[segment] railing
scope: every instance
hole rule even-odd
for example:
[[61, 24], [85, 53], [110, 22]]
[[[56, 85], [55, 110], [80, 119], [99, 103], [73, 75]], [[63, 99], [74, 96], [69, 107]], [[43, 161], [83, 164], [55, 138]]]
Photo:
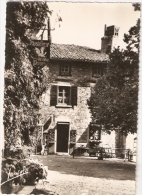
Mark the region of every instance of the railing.
[[128, 161], [131, 161], [133, 156], [133, 152], [129, 149], [119, 148], [114, 148], [110, 149], [112, 150], [112, 157], [115, 157], [124, 159], [128, 159]]
[[86, 156], [83, 154], [88, 153], [90, 157], [91, 156], [97, 157], [101, 159], [106, 158], [117, 158], [128, 159], [128, 161], [131, 161], [133, 157], [133, 155], [130, 149], [118, 148], [112, 148], [96, 147], [92, 148], [86, 147], [74, 147], [72, 154], [74, 159], [74, 156], [82, 156], [80, 155]]

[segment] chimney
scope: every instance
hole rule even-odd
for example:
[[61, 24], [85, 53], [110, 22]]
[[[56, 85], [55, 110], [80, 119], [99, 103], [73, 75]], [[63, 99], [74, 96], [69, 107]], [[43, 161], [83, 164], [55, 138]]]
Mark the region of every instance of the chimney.
[[106, 35], [107, 25], [105, 23], [104, 30], [104, 37]]
[[119, 27], [117, 27], [114, 25], [106, 27], [108, 26], [105, 24], [104, 29], [104, 37], [101, 38], [102, 42], [101, 40], [101, 52], [104, 53], [109, 53], [113, 51], [113, 49], [119, 45]]

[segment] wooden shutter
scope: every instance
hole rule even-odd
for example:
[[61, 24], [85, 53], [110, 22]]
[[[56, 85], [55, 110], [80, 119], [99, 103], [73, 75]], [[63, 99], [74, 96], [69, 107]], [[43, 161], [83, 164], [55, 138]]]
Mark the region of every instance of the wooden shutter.
[[57, 104], [57, 86], [56, 85], [52, 85], [51, 87], [50, 100], [50, 106], [56, 106]]
[[71, 89], [71, 98], [72, 106], [77, 106], [77, 87], [76, 86], [72, 86]]
[[63, 65], [59, 64], [59, 76], [61, 76], [61, 66]]
[[71, 76], [71, 65], [69, 65], [69, 76]]
[[101, 76], [103, 76], [104, 72], [104, 68], [102, 66], [101, 68]]

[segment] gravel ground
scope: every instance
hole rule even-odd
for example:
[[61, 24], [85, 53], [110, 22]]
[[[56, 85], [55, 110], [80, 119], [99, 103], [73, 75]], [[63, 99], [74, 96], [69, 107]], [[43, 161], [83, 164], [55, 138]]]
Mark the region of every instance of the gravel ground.
[[[77, 158], [73, 159], [68, 157], [48, 156], [36, 156], [33, 158], [38, 159], [45, 165], [49, 167], [48, 174], [48, 183], [39, 182], [36, 187], [38, 189], [46, 189], [46, 195], [104, 195], [135, 195], [135, 164], [121, 161], [115, 159], [113, 162], [113, 159], [101, 161], [82, 158]], [[43, 194], [42, 192], [35, 190], [35, 186], [26, 186], [17, 194]], [[90, 172], [91, 169], [95, 172]], [[35, 191], [32, 192], [33, 188]], [[109, 173], [109, 178], [108, 176]]]
[[[65, 174], [60, 173], [56, 171], [49, 171], [48, 180], [49, 183], [44, 184], [44, 188], [50, 191], [55, 193], [53, 194], [64, 195], [111, 195], [134, 195], [135, 193], [135, 181], [125, 180], [112, 180], [96, 178], [84, 176], [80, 176]], [[39, 187], [40, 188], [40, 184], [36, 187]], [[43, 185], [41, 186], [42, 188], [43, 186]]]

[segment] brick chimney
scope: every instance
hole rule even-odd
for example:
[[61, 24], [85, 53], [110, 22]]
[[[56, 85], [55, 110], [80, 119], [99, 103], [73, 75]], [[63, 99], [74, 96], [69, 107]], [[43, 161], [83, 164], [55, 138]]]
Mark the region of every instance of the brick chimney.
[[108, 26], [105, 24], [104, 29], [104, 37], [101, 38], [102, 42], [101, 40], [101, 52], [104, 53], [108, 53], [112, 52], [113, 49], [118, 46], [119, 42], [119, 27], [117, 27], [114, 25], [106, 27]]

